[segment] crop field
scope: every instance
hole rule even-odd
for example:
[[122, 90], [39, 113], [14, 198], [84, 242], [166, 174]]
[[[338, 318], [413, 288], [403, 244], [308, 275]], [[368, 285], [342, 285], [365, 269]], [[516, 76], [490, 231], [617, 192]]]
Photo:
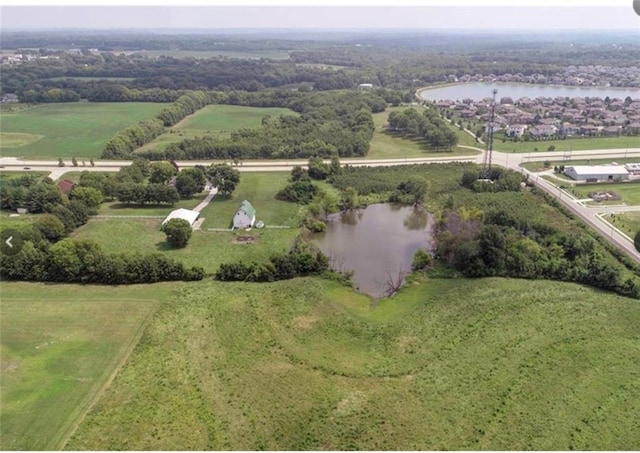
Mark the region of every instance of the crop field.
[[1, 327], [1, 384], [0, 389], [2, 434], [0, 444], [3, 450], [55, 450], [62, 447], [67, 436], [71, 434], [99, 393], [134, 347], [147, 321], [158, 307], [161, 295], [170, 293], [169, 285], [114, 287], [85, 287], [65, 285], [2, 282]]
[[640, 410], [639, 349], [637, 334], [640, 312], [638, 302], [573, 284], [508, 279], [446, 280], [433, 279], [410, 286], [391, 299], [381, 300], [374, 308], [370, 299], [332, 282], [308, 278], [268, 284], [229, 284], [207, 281], [181, 286], [155, 315], [129, 360], [64, 448], [74, 450], [466, 450], [634, 450], [640, 445], [637, 415]]
[[47, 104], [16, 111], [0, 111], [0, 119], [3, 133], [16, 134], [27, 134], [31, 136], [42, 136], [42, 138], [32, 143], [25, 142], [22, 146], [15, 147], [15, 140], [9, 142], [14, 143], [13, 147], [5, 146], [4, 135], [0, 144], [0, 153], [5, 156], [54, 159], [59, 157], [66, 158], [74, 157], [81, 159], [98, 158], [101, 154], [105, 143], [118, 131], [134, 123], [151, 118], [168, 104], [158, 103], [93, 103], [82, 102], [76, 103]]
[[[386, 125], [389, 114], [394, 111], [402, 111], [410, 107], [391, 107], [382, 112], [373, 114], [375, 129], [367, 158], [406, 158], [410, 157], [443, 156], [473, 155], [477, 153], [476, 151], [456, 146], [452, 152], [435, 152], [429, 149], [428, 145], [421, 140], [406, 138], [385, 129], [382, 127]], [[457, 133], [459, 140], [457, 145], [463, 145], [481, 147], [471, 136], [455, 127], [451, 128]], [[423, 107], [416, 107], [415, 108], [420, 109]]]
[[142, 147], [140, 150], [154, 149], [158, 147], [163, 148], [172, 143], [180, 142], [185, 139], [204, 135], [208, 133], [218, 136], [227, 136], [230, 132], [243, 128], [256, 128], [260, 126], [262, 120], [265, 116], [298, 115], [294, 111], [284, 108], [252, 107], [225, 105], [215, 105], [207, 106], [182, 120], [168, 131]]

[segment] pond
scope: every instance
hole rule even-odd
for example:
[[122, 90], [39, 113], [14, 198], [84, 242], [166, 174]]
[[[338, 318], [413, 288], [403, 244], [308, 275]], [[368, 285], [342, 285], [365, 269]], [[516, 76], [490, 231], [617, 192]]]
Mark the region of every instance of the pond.
[[395, 204], [372, 204], [364, 209], [337, 213], [329, 216], [326, 232], [315, 234], [314, 238], [320, 248], [329, 258], [332, 269], [339, 271], [353, 270], [354, 289], [377, 298], [388, 294], [390, 286], [390, 279], [397, 280], [410, 271], [414, 253], [420, 248], [430, 250], [431, 227], [433, 223], [432, 216], [423, 209]]
[[528, 97], [532, 99], [539, 97], [599, 97], [603, 99], [606, 97], [624, 99], [629, 96], [633, 99], [640, 99], [640, 88], [596, 87], [566, 86], [538, 84], [512, 83], [468, 82], [420, 91], [420, 98], [433, 101], [446, 100], [461, 101], [466, 98], [478, 101], [484, 98], [491, 98], [494, 87], [498, 92], [496, 96], [498, 100], [502, 97], [511, 97], [514, 101], [522, 97]]

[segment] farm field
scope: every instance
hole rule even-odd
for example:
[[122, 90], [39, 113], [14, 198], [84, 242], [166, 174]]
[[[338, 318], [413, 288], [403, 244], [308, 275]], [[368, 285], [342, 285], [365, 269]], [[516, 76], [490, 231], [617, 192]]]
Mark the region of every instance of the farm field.
[[2, 411], [0, 417], [2, 432], [0, 443], [3, 450], [55, 450], [61, 448], [66, 438], [75, 428], [99, 393], [136, 344], [146, 322], [159, 306], [162, 295], [169, 293], [171, 286], [164, 284], [149, 286], [105, 287], [85, 287], [66, 285], [3, 282], [0, 310], [2, 368], [0, 392]]
[[1, 155], [29, 158], [45, 158], [50, 159], [75, 157], [79, 160], [100, 157], [105, 143], [118, 131], [136, 122], [152, 118], [168, 104], [156, 103], [97, 103], [79, 102], [41, 105], [13, 112], [0, 111], [0, 118], [3, 133], [41, 135], [42, 138], [32, 143], [27, 143], [19, 147], [7, 147], [3, 138], [0, 150]]
[[207, 106], [182, 120], [166, 132], [138, 150], [143, 151], [159, 147], [163, 148], [172, 143], [180, 142], [186, 139], [211, 133], [218, 136], [226, 136], [232, 131], [244, 128], [258, 128], [264, 116], [297, 115], [294, 111], [284, 108], [252, 107], [225, 105], [216, 105]]
[[606, 219], [618, 228], [624, 232], [633, 240], [635, 236], [640, 230], [640, 212], [633, 212], [629, 213], [622, 213], [608, 216]]
[[[386, 131], [383, 127], [387, 122], [389, 114], [394, 111], [402, 111], [411, 107], [389, 107], [383, 112], [373, 114], [375, 130], [370, 146], [370, 150], [366, 158], [393, 158], [426, 157], [472, 155], [478, 153], [472, 150], [456, 146], [452, 152], [435, 152], [430, 150], [427, 145], [420, 140], [405, 138], [390, 131]], [[458, 145], [462, 145], [482, 147], [482, 145], [477, 144], [471, 136], [456, 128], [452, 127], [459, 137]], [[414, 107], [420, 109], [423, 107]]]
[[206, 281], [180, 286], [155, 315], [127, 363], [64, 448], [72, 450], [432, 450], [633, 450], [640, 444], [636, 415], [640, 409], [638, 326], [640, 309], [636, 301], [573, 284], [496, 278], [471, 280], [433, 279], [409, 286], [392, 299], [383, 299], [374, 308], [370, 299], [330, 281], [309, 278], [266, 284], [240, 284]]

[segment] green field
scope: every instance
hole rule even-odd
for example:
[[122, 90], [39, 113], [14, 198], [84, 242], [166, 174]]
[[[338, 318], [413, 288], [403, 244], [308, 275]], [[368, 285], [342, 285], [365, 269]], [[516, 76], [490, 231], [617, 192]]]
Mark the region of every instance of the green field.
[[45, 104], [14, 112], [0, 111], [0, 119], [3, 133], [42, 135], [41, 140], [18, 147], [6, 147], [3, 142], [0, 153], [5, 156], [54, 159], [58, 157], [67, 158], [76, 157], [82, 159], [96, 158], [100, 156], [106, 142], [118, 131], [134, 123], [154, 117], [167, 104], [157, 103], [81, 103]]
[[589, 192], [598, 191], [602, 192], [607, 191], [613, 191], [620, 195], [623, 199], [617, 203], [621, 202], [630, 205], [640, 205], [640, 183], [636, 182], [626, 182], [622, 183], [613, 183], [591, 184], [586, 185], [582, 184], [578, 184], [573, 187], [572, 190], [579, 198], [587, 198]]
[[433, 280], [407, 288], [394, 298], [381, 301], [374, 309], [369, 299], [334, 283], [310, 278], [267, 284], [225, 284], [208, 281], [183, 286], [156, 314], [126, 365], [64, 448], [75, 450], [632, 450], [640, 445], [637, 414], [640, 410], [639, 351], [637, 328], [640, 322], [640, 306], [635, 301], [571, 284], [500, 279], [462, 280]]
[[294, 111], [284, 108], [266, 108], [225, 105], [216, 105], [207, 106], [188, 116], [170, 129], [167, 133], [162, 134], [151, 142], [141, 147], [140, 151], [165, 147], [171, 143], [178, 143], [187, 138], [191, 138], [209, 133], [218, 136], [226, 136], [232, 131], [244, 128], [256, 128], [260, 126], [262, 120], [265, 116], [298, 115]]
[[163, 296], [169, 293], [169, 285], [114, 287], [85, 287], [66, 285], [11, 283], [2, 282], [1, 327], [1, 388], [0, 393], [2, 409], [0, 420], [2, 428], [1, 444], [2, 450], [53, 450], [61, 448], [67, 436], [71, 434], [99, 393], [136, 344], [145, 324], [156, 309]]
[[[384, 125], [386, 125], [389, 114], [394, 111], [402, 111], [410, 107], [391, 107], [382, 112], [373, 114], [375, 129], [374, 135], [371, 141], [370, 150], [366, 157], [374, 159], [377, 158], [397, 158], [450, 156], [471, 155], [478, 153], [472, 150], [456, 146], [452, 152], [435, 152], [429, 149], [428, 145], [422, 140], [406, 138], [393, 132], [384, 129]], [[472, 137], [454, 127], [451, 128], [458, 134], [459, 140], [457, 144], [471, 146], [482, 147], [482, 145], [477, 144]]]
[[555, 146], [555, 151], [561, 151], [601, 149], [620, 149], [635, 148], [639, 146], [640, 142], [640, 137], [636, 136], [607, 137], [591, 138], [569, 138], [562, 140], [536, 141], [522, 142], [512, 142], [508, 140], [503, 142], [499, 133], [494, 134], [493, 149], [499, 151], [514, 151], [520, 153], [535, 152], [536, 148], [539, 152], [547, 151], [550, 146]]
[[44, 137], [41, 135], [25, 133], [18, 133], [0, 132], [0, 148], [17, 148], [34, 143]]
[[633, 240], [638, 232], [640, 232], [640, 212], [629, 212], [631, 213], [615, 214], [604, 218], [610, 222], [629, 236]]
[[[115, 202], [102, 204], [99, 215], [125, 215], [133, 217], [129, 219], [93, 219], [73, 233], [73, 237], [94, 240], [109, 252], [134, 252], [148, 253], [160, 251], [190, 266], [202, 266], [206, 272], [215, 272], [221, 263], [235, 261], [258, 261], [267, 260], [271, 254], [288, 250], [298, 231], [297, 220], [300, 207], [293, 203], [274, 200], [275, 193], [287, 184], [288, 172], [268, 172], [264, 173], [242, 173], [240, 184], [230, 199], [215, 196], [212, 201], [201, 213], [201, 217], [205, 218], [201, 231], [195, 231], [186, 248], [182, 249], [174, 249], [167, 246], [165, 234], [158, 230], [163, 219], [135, 219], [133, 216], [165, 216], [177, 207], [194, 208], [206, 195], [200, 194], [192, 200], [183, 200], [172, 207], [166, 206], [131, 207]], [[236, 211], [244, 199], [249, 200], [257, 210], [256, 220], [264, 220], [266, 225], [285, 225], [295, 227], [290, 229], [255, 229], [250, 233], [208, 231], [208, 228], [229, 228]], [[234, 242], [236, 234], [257, 236], [256, 242], [238, 244]]]
[[544, 161], [534, 161], [521, 163], [520, 166], [531, 171], [545, 171], [556, 166], [595, 165], [608, 165], [614, 162], [618, 164], [635, 163], [639, 161], [640, 157], [633, 157], [629, 158], [619, 158], [597, 159], [573, 159], [550, 161], [550, 167], [546, 168], [544, 166]]

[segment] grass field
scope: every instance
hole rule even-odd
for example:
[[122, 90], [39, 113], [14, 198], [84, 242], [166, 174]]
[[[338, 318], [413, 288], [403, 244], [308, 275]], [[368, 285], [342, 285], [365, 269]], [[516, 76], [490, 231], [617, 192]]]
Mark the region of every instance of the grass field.
[[5, 156], [54, 159], [59, 157], [85, 159], [100, 157], [106, 142], [118, 131], [134, 123], [151, 118], [168, 104], [158, 103], [81, 103], [45, 104], [14, 112], [0, 111], [0, 118], [3, 133], [41, 135], [41, 140], [18, 147], [6, 147], [3, 140], [0, 153]]
[[[165, 234], [158, 230], [163, 219], [94, 219], [74, 232], [72, 237], [95, 240], [108, 252], [135, 252], [148, 253], [160, 251], [190, 266], [202, 266], [206, 272], [214, 273], [222, 262], [249, 261], [263, 261], [268, 259], [271, 254], [288, 250], [297, 232], [297, 218], [300, 207], [293, 203], [274, 200], [275, 193], [287, 184], [288, 172], [270, 172], [266, 173], [242, 173], [240, 184], [230, 199], [216, 197], [200, 214], [205, 218], [201, 231], [195, 231], [186, 248], [182, 249], [174, 249], [167, 246]], [[207, 231], [208, 228], [229, 228], [236, 211], [244, 199], [249, 200], [257, 210], [257, 220], [263, 220], [266, 225], [286, 225], [295, 227], [290, 229], [255, 229], [250, 233]], [[201, 194], [194, 199], [181, 201], [172, 207], [165, 206], [129, 207], [116, 202], [102, 204], [99, 215], [125, 215], [129, 216], [150, 215], [166, 216], [170, 211], [179, 207], [194, 208], [206, 194]], [[233, 242], [237, 234], [257, 236], [256, 242], [239, 244]]]
[[369, 299], [330, 282], [313, 279], [299, 279], [271, 284], [224, 284], [208, 281], [183, 286], [157, 313], [124, 368], [64, 448], [75, 450], [462, 450], [634, 450], [640, 445], [637, 414], [640, 409], [638, 326], [640, 322], [640, 306], [634, 301], [573, 284], [499, 279], [465, 280], [433, 280], [412, 286], [373, 308]]
[[621, 202], [630, 205], [640, 205], [640, 182], [626, 182], [624, 183], [609, 183], [582, 185], [575, 185], [572, 190], [575, 194], [581, 198], [587, 198], [589, 193], [595, 191], [613, 191], [622, 196]]
[[631, 137], [627, 136], [615, 137], [583, 138], [570, 138], [563, 140], [535, 141], [523, 142], [514, 142], [508, 141], [502, 142], [500, 133], [494, 135], [493, 149], [499, 151], [514, 151], [520, 153], [529, 152], [542, 151], [547, 151], [550, 146], [555, 146], [555, 151], [587, 150], [594, 149], [626, 149], [632, 147], [638, 147], [640, 143], [640, 136]]
[[41, 135], [25, 133], [16, 133], [0, 132], [0, 148], [17, 148], [34, 143], [44, 137]]
[[[422, 140], [411, 139], [403, 137], [390, 131], [384, 130], [382, 126], [386, 125], [389, 114], [394, 111], [402, 111], [410, 107], [391, 107], [382, 112], [373, 115], [375, 130], [367, 158], [406, 158], [411, 157], [440, 156], [444, 157], [448, 156], [467, 155], [475, 154], [473, 150], [457, 147], [451, 152], [435, 152], [429, 149], [428, 145]], [[451, 127], [459, 136], [459, 145], [478, 146], [483, 147], [476, 143], [472, 137], [462, 131], [460, 131], [455, 127]]]
[[640, 159], [639, 157], [635, 157], [631, 158], [620, 158], [598, 159], [571, 159], [554, 161], [550, 161], [550, 167], [545, 169], [543, 161], [527, 162], [520, 163], [520, 166], [531, 171], [543, 171], [556, 166], [595, 165], [608, 165], [614, 162], [621, 165], [628, 163], [637, 163]]
[[216, 136], [226, 136], [232, 131], [244, 128], [258, 128], [264, 116], [297, 115], [294, 111], [284, 108], [268, 108], [222, 105], [216, 105], [207, 106], [184, 119], [174, 126], [168, 132], [161, 135], [149, 143], [140, 148], [139, 151], [165, 147], [169, 144], [180, 142], [187, 138], [192, 138], [210, 133]]
[[170, 285], [115, 287], [84, 287], [68, 285], [13, 283], [3, 282], [0, 308], [2, 385], [0, 391], [2, 410], [0, 417], [2, 432], [0, 442], [3, 450], [55, 450], [60, 448], [119, 365], [136, 344], [146, 322], [157, 308], [162, 297], [170, 292]]
[[626, 213], [611, 215], [605, 218], [610, 222], [618, 228], [624, 232], [633, 240], [635, 236], [640, 230], [640, 212], [629, 212], [631, 213]]

